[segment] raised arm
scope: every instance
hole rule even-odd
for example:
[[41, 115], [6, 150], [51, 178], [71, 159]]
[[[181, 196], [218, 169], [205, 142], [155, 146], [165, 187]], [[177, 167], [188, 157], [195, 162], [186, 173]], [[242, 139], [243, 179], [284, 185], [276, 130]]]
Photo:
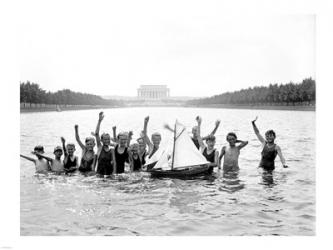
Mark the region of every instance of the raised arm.
[[131, 146], [130, 145], [131, 139], [132, 141], [133, 131], [129, 131], [128, 134], [127, 147]]
[[113, 132], [113, 136], [112, 140], [117, 143], [117, 137], [116, 130], [116, 126], [113, 126], [112, 128]]
[[255, 123], [258, 118], [257, 116], [252, 122], [253, 129], [259, 141], [263, 144], [265, 143], [265, 139], [263, 137], [260, 133]]
[[220, 120], [216, 120], [214, 129], [212, 131], [208, 136], [203, 137], [203, 140], [207, 138], [207, 137], [211, 135], [215, 135], [216, 132], [219, 126], [221, 121]]
[[100, 112], [99, 114], [99, 118], [96, 126], [95, 135], [97, 144], [97, 148], [100, 148], [102, 146], [100, 137], [99, 133], [100, 131], [100, 127], [101, 123], [104, 118], [104, 116], [103, 112]]
[[63, 137], [61, 137], [61, 140], [64, 153], [65, 159], [68, 155], [67, 150], [65, 144], [65, 138]]
[[197, 116], [196, 118], [198, 126], [197, 132], [197, 136], [198, 142], [200, 146], [201, 150], [204, 150], [205, 146], [203, 142], [203, 140], [201, 136], [201, 125], [202, 121], [201, 117]]
[[76, 140], [83, 151], [85, 148], [85, 146], [80, 139], [78, 129], [79, 126], [77, 125], [75, 125], [75, 136]]
[[248, 143], [248, 141], [236, 140], [236, 143], [241, 143], [237, 146], [239, 150], [246, 146]]
[[20, 156], [21, 157], [30, 161], [34, 162], [35, 164], [36, 160], [30, 157], [22, 155], [21, 153]]
[[153, 149], [153, 145], [149, 138], [147, 134], [147, 129], [149, 120], [149, 116], [147, 116], [146, 118], [145, 116], [144, 122], [143, 137], [144, 140], [146, 145], [148, 145], [149, 150], [149, 154], [151, 153]]
[[32, 152], [32, 154], [36, 154], [35, 155], [45, 159], [50, 162], [54, 161], [53, 160], [52, 158], [45, 156], [36, 152]]
[[289, 167], [286, 165], [285, 157], [284, 159], [281, 149], [278, 145], [276, 145], [276, 149], [279, 157], [284, 168], [285, 168]]

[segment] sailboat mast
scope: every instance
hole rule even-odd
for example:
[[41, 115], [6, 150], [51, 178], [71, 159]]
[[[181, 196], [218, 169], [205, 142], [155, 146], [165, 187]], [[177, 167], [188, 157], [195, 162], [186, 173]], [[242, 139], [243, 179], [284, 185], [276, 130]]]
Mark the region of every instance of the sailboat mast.
[[174, 135], [173, 150], [172, 161], [171, 168], [172, 171], [174, 164], [175, 148], [176, 143], [175, 145], [176, 139], [176, 126], [177, 120], [174, 127]]

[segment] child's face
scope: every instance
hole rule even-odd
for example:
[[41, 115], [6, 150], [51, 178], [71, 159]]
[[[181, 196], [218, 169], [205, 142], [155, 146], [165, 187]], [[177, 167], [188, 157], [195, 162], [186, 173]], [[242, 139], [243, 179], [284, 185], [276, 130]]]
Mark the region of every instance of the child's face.
[[75, 150], [75, 147], [71, 146], [67, 146], [67, 151], [70, 156], [72, 156]]
[[86, 142], [86, 146], [87, 150], [93, 150], [94, 146], [95, 146], [95, 142], [93, 140], [89, 140], [87, 141]]
[[[40, 154], [44, 154], [44, 151], [39, 150], [35, 150], [36, 153]], [[38, 156], [37, 157], [38, 159], [42, 159], [42, 157]]]
[[60, 158], [61, 157], [63, 153], [62, 150], [56, 150], [54, 153], [54, 155], [58, 158]]
[[123, 135], [119, 136], [119, 146], [121, 147], [125, 147], [127, 142], [127, 136]]
[[273, 134], [270, 133], [265, 135], [266, 139], [266, 141], [270, 143], [274, 143], [275, 137]]
[[234, 146], [236, 144], [236, 140], [238, 140], [233, 136], [228, 136], [227, 138], [227, 142], [228, 141], [230, 146]]
[[159, 145], [161, 141], [161, 137], [157, 135], [153, 135], [155, 136], [152, 136], [152, 141], [154, 146], [159, 146]]
[[144, 152], [145, 150], [145, 145], [143, 141], [144, 140], [138, 140], [139, 147], [139, 151]]
[[212, 149], [215, 145], [215, 140], [208, 140], [206, 141], [208, 148]]
[[134, 154], [138, 154], [139, 148], [139, 146], [137, 145], [133, 145], [131, 149], [131, 152]]
[[106, 146], [109, 146], [111, 142], [111, 139], [109, 135], [104, 135], [102, 139], [102, 144]]

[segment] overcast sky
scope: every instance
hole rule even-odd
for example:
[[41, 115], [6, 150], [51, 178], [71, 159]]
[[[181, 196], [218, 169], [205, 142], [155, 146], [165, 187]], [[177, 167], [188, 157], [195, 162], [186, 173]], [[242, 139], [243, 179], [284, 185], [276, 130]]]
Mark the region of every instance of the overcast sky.
[[95, 1], [91, 4], [77, 1], [63, 2], [26, 1], [22, 7], [19, 30], [20, 81], [28, 80], [38, 83], [43, 89], [53, 91], [65, 88], [77, 91], [101, 95], [120, 95], [135, 96], [139, 84], [167, 84], [172, 96], [209, 96], [252, 86], [273, 83], [299, 82], [306, 77], [315, 77], [315, 17], [311, 15], [276, 15], [248, 14], [224, 11], [216, 7], [168, 1], [164, 3], [153, 1]]

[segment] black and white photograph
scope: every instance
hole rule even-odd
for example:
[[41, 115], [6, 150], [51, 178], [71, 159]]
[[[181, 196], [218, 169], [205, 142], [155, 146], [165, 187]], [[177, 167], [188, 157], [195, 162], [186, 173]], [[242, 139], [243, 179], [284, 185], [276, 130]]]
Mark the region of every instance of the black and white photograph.
[[[17, 50], [19, 69], [19, 121], [19, 140], [16, 158], [18, 181], [17, 202], [18, 238], [28, 239], [32, 236], [49, 236], [60, 239], [64, 236], [101, 236], [109, 242], [117, 238], [108, 236], [128, 236], [135, 238], [149, 236], [253, 236], [273, 236], [278, 239], [288, 236], [317, 236], [317, 173], [316, 138], [317, 88], [316, 54], [317, 16], [315, 11], [271, 12], [260, 11], [254, 12], [241, 8], [230, 11], [224, 9], [224, 2], [211, 4], [186, 1], [27, 1], [20, 4], [24, 14], [18, 21]], [[12, 248], [2, 244], [0, 248]]]

